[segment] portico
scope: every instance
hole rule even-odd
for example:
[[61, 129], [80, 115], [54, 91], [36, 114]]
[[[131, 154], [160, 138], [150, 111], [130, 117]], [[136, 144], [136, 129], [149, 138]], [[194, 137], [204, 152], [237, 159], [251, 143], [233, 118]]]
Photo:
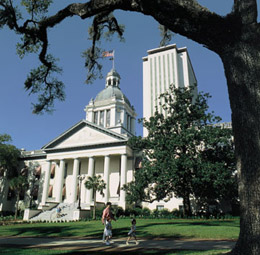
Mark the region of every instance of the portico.
[[[82, 208], [89, 209], [93, 202], [93, 190], [86, 190], [84, 183], [88, 176], [101, 175], [106, 184], [104, 192], [104, 197], [97, 193], [97, 201], [103, 203], [110, 201], [124, 208], [126, 207], [125, 191], [121, 190], [124, 184], [132, 180], [133, 166], [132, 160], [133, 156], [132, 150], [127, 145], [127, 139], [123, 136], [112, 131], [101, 135], [100, 139], [103, 143], [86, 145], [87, 138], [91, 133], [93, 136], [93, 127], [97, 128], [105, 129], [85, 120], [83, 120], [69, 130], [56, 139], [43, 147], [47, 154], [47, 158], [43, 167], [44, 171], [44, 179], [43, 177], [41, 204], [44, 205], [49, 201], [60, 203], [77, 203], [80, 194]], [[82, 132], [85, 136], [85, 146], [80, 146], [80, 139], [72, 138], [72, 136], [81, 136]], [[77, 142], [77, 146], [68, 147], [66, 141], [70, 139]], [[79, 175], [84, 177], [80, 189], [78, 178]], [[67, 137], [67, 132], [71, 134], [70, 138]], [[57, 140], [59, 140], [59, 146], [57, 146]], [[111, 134], [113, 135], [113, 140], [111, 140]], [[78, 131], [74, 134], [73, 130]], [[110, 140], [109, 143], [105, 140]], [[79, 195], [79, 189], [81, 192]]]

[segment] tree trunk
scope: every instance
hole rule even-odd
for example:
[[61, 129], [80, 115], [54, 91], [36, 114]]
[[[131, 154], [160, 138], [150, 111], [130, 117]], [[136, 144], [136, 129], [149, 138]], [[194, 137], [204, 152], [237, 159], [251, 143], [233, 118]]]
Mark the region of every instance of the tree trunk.
[[20, 191], [19, 193], [18, 191], [17, 196], [15, 207], [15, 217], [14, 215], [16, 221], [17, 218], [18, 210], [18, 208], [20, 197]]
[[184, 216], [186, 217], [190, 217], [191, 215], [191, 210], [190, 199], [190, 195], [191, 194], [188, 193], [184, 194], [183, 200], [184, 212]]
[[93, 190], [94, 196], [94, 203], [93, 214], [93, 218], [95, 221], [96, 217], [96, 192], [97, 191]]
[[246, 42], [238, 42], [232, 49], [228, 49], [220, 55], [224, 64], [225, 72], [227, 78], [229, 94], [232, 112], [232, 123], [235, 142], [239, 183], [240, 213], [240, 234], [236, 245], [231, 254], [240, 255], [260, 255], [260, 43], [252, 38]]

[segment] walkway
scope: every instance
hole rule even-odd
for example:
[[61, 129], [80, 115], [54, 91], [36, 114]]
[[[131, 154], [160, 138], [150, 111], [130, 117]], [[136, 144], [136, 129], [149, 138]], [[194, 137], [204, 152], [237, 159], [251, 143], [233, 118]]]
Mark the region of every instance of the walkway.
[[129, 245], [125, 245], [126, 238], [122, 239], [113, 239], [113, 243], [109, 246], [106, 246], [102, 241], [97, 239], [69, 238], [50, 238], [16, 237], [0, 237], [0, 247], [9, 247], [32, 248], [64, 249], [77, 250], [87, 249], [88, 251], [95, 250], [95, 251], [102, 250], [107, 250], [111, 251], [116, 250], [122, 250], [149, 249], [159, 249], [168, 250], [172, 249], [179, 250], [200, 250], [223, 249], [232, 249], [236, 243], [234, 241], [220, 240], [198, 240], [186, 239], [182, 240], [160, 239], [140, 239], [138, 245], [130, 241]]

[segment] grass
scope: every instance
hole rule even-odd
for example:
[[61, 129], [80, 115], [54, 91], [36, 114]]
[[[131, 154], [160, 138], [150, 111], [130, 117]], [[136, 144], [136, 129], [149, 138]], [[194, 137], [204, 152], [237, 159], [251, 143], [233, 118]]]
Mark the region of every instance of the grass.
[[[234, 240], [238, 238], [239, 230], [239, 219], [221, 220], [202, 220], [170, 219], [137, 219], [137, 232], [138, 238], [171, 238], [176, 239], [181, 238], [192, 239], [190, 238], [210, 240], [208, 239], [221, 240], [225, 239]], [[5, 225], [1, 226], [0, 236], [5, 237], [9, 236], [24, 237], [64, 237], [77, 238], [81, 237], [88, 238], [92, 237], [96, 238], [100, 238], [103, 232], [103, 226], [100, 220], [95, 221], [86, 221], [63, 223], [43, 223], [21, 224]], [[13, 255], [33, 255], [37, 254], [44, 255], [56, 254], [79, 255], [83, 254], [100, 255], [110, 255], [114, 254], [119, 255], [146, 255], [150, 254], [159, 255], [218, 255], [226, 254], [228, 250], [189, 251], [179, 250], [146, 250], [109, 252], [109, 250], [101, 251], [96, 251], [78, 250], [36, 249], [32, 249], [12, 247], [1, 247], [0, 254]], [[130, 227], [131, 219], [120, 219], [113, 223], [113, 235], [115, 238], [126, 237]]]
[[99, 251], [95, 252], [68, 250], [59, 250], [37, 249], [26, 249], [6, 248], [1, 248], [0, 253], [0, 254], [11, 255], [36, 255], [34, 254], [47, 255], [65, 254], [68, 255], [81, 255], [85, 254], [92, 255], [110, 255], [114, 254], [119, 255], [146, 255], [150, 254], [159, 255], [220, 255], [225, 254], [229, 251], [227, 250], [221, 250], [199, 251], [172, 251], [146, 250], [138, 251], [130, 252], [132, 251], [122, 252], [116, 252], [103, 251], [105, 252]]
[[[238, 238], [239, 230], [239, 219], [221, 220], [201, 220], [167, 219], [137, 219], [137, 235], [141, 238], [179, 238], [212, 239], [218, 240], [225, 239], [234, 240]], [[40, 237], [92, 237], [99, 238], [104, 230], [100, 220], [96, 221], [86, 221], [63, 223], [39, 223], [25, 224], [5, 225], [1, 226], [0, 236], [19, 236], [23, 237], [27, 236]], [[113, 223], [113, 236], [117, 238], [126, 236], [131, 224], [129, 219], [120, 219]]]

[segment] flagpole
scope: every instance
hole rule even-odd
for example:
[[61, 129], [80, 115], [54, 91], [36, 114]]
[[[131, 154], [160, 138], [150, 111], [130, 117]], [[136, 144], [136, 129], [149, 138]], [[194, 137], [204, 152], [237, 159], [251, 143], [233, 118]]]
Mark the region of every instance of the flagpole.
[[114, 62], [115, 56], [115, 50], [113, 50], [113, 70], [115, 70], [115, 60]]

